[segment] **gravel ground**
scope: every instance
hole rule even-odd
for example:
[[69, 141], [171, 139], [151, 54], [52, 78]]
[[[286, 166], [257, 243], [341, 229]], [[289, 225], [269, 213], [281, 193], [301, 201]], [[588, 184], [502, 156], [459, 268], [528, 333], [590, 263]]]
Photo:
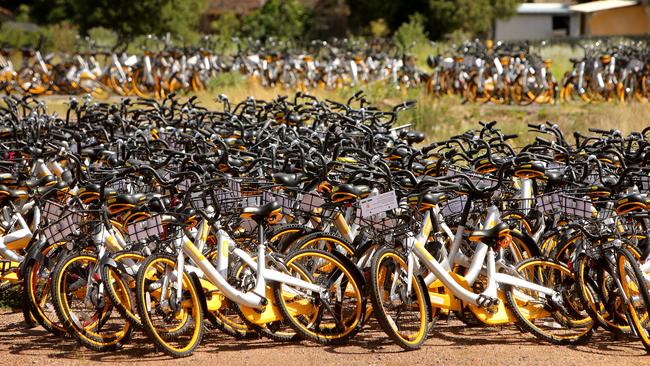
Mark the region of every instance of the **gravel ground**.
[[111, 353], [97, 353], [81, 348], [74, 340], [55, 338], [41, 328], [27, 329], [23, 326], [21, 314], [0, 310], [0, 365], [73, 365], [97, 363], [114, 364], [130, 363], [140, 365], [156, 364], [191, 365], [301, 365], [377, 365], [381, 364], [402, 365], [436, 364], [473, 365], [589, 365], [649, 365], [650, 359], [639, 342], [632, 340], [616, 340], [603, 331], [598, 332], [589, 344], [576, 347], [562, 347], [539, 342], [530, 335], [521, 333], [514, 327], [491, 328], [479, 327], [471, 328], [456, 320], [440, 321], [421, 350], [406, 353], [391, 343], [372, 321], [349, 345], [333, 347], [319, 346], [305, 342], [285, 344], [263, 339], [239, 341], [216, 331], [207, 331], [201, 345], [192, 357], [175, 360], [155, 351], [142, 335], [137, 335], [133, 341], [122, 350]]

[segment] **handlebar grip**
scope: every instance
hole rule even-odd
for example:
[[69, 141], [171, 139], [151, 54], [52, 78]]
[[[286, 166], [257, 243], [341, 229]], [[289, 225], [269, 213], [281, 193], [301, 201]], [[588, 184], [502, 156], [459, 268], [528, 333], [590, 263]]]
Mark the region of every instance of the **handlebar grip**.
[[506, 134], [508, 135], [503, 135], [502, 138], [504, 141], [506, 140], [518, 138], [520, 136], [517, 134]]
[[536, 129], [540, 129], [541, 127], [541, 125], [539, 124], [535, 124], [529, 123], [528, 126], [529, 128]]
[[536, 143], [543, 146], [551, 146], [551, 143], [549, 141], [539, 137], [536, 137]]
[[587, 130], [593, 133], [606, 134], [610, 133], [608, 132], [610, 131], [606, 131], [601, 129], [594, 128], [590, 128]]

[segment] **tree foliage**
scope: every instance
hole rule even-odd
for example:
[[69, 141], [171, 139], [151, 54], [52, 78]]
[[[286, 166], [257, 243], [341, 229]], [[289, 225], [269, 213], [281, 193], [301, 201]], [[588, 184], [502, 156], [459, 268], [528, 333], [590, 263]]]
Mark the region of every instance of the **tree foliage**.
[[133, 36], [147, 34], [156, 34], [161, 35], [168, 32], [184, 36], [188, 36], [196, 30], [200, 15], [205, 6], [205, 0], [96, 0], [92, 1], [82, 0], [35, 0], [31, 8], [31, 17], [41, 24], [49, 24], [69, 21], [77, 25], [82, 34], [86, 34], [88, 30], [94, 27], [103, 27], [113, 29], [119, 34], [127, 36]]
[[369, 26], [370, 22], [380, 18], [385, 19], [391, 30], [396, 30], [401, 24], [405, 23], [412, 14], [418, 13], [423, 16], [425, 29], [431, 38], [438, 39], [449, 33], [459, 30], [474, 33], [482, 33], [490, 30], [493, 20], [506, 18], [514, 14], [517, 6], [522, 0], [421, 0], [399, 1], [371, 0], [347, 0], [352, 12], [350, 23], [357, 32], [361, 32], [365, 27]]
[[257, 39], [264, 39], [271, 37], [282, 39], [302, 39], [307, 31], [310, 15], [310, 11], [297, 0], [268, 0], [261, 8], [254, 11], [243, 19], [241, 30], [242, 34]]
[[424, 18], [420, 13], [415, 13], [409, 17], [409, 21], [402, 24], [397, 30], [393, 36], [393, 39], [396, 45], [405, 51], [416, 45], [421, 45], [427, 42], [427, 36], [424, 24]]

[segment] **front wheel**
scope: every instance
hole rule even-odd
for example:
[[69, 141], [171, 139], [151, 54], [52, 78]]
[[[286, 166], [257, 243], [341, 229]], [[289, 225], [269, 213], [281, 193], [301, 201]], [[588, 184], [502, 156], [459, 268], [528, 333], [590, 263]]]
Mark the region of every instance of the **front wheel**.
[[409, 280], [407, 260], [402, 254], [393, 249], [384, 248], [378, 251], [373, 258], [370, 276], [370, 295], [375, 316], [381, 327], [392, 340], [405, 350], [412, 350], [419, 349], [425, 341], [428, 335], [429, 325], [429, 306], [425, 303], [429, 300], [428, 293], [424, 286], [424, 282], [413, 274]]
[[617, 252], [617, 270], [622, 289], [627, 301], [629, 320], [634, 332], [640, 339], [646, 349], [650, 354], [650, 296], [644, 274], [641, 270], [636, 259], [627, 249], [623, 248]]
[[167, 354], [173, 357], [189, 357], [200, 343], [203, 335], [203, 318], [200, 289], [196, 287], [187, 272], [181, 273], [182, 279], [178, 281], [178, 268], [175, 257], [160, 254], [150, 256], [142, 263], [138, 272], [136, 282], [136, 300], [140, 317], [144, 330], [157, 347]]
[[52, 286], [52, 274], [54, 265], [60, 257], [65, 246], [60, 243], [46, 245], [41, 251], [43, 259], [33, 261], [26, 266], [25, 271], [25, 280], [24, 289], [26, 302], [25, 307], [29, 307], [36, 321], [44, 328], [51, 333], [57, 336], [63, 336], [67, 333], [64, 325], [60, 323], [54, 307], [51, 288]]
[[[129, 340], [133, 330], [132, 323], [121, 316], [103, 289], [103, 285], [97, 269], [97, 258], [95, 254], [73, 253], [58, 263], [53, 272], [52, 296], [56, 313], [68, 332], [87, 348], [97, 351], [111, 351], [119, 348]], [[129, 303], [129, 298], [122, 298], [122, 302]], [[124, 288], [122, 293], [127, 292]]]

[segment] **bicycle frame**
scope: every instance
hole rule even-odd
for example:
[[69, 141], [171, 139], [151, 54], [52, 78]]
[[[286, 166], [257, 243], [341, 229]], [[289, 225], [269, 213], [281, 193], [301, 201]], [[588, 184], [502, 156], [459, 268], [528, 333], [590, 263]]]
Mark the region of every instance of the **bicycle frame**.
[[[217, 260], [218, 268], [214, 267], [210, 261], [203, 255], [201, 249], [207, 240], [210, 226], [204, 218], [199, 225], [195, 240], [192, 240], [185, 235], [175, 240], [176, 248], [180, 249], [177, 256], [178, 273], [182, 273], [186, 255], [195, 266], [197, 266], [201, 273], [229, 299], [239, 304], [255, 308], [263, 308], [267, 305], [266, 292], [267, 281], [272, 281], [289, 284], [321, 294], [325, 291], [322, 287], [266, 267], [266, 260], [256, 260], [246, 252], [234, 246], [234, 242], [223, 229], [217, 229], [217, 237], [218, 249]], [[225, 277], [229, 257], [230, 253], [240, 258], [257, 273], [255, 288], [248, 292], [243, 292], [230, 285]], [[258, 244], [257, 258], [266, 258], [266, 245], [263, 226], [259, 224], [258, 229], [259, 246]], [[177, 289], [180, 293], [181, 287], [182, 276], [175, 276], [178, 284]]]
[[[496, 253], [494, 249], [481, 242], [477, 242], [474, 255], [470, 258], [468, 269], [466, 276], [451, 275], [449, 269], [455, 262], [456, 256], [459, 252], [459, 247], [455, 241], [449, 256], [449, 267], [442, 264], [431, 255], [424, 247], [432, 228], [430, 213], [428, 211], [424, 219], [424, 225], [417, 236], [408, 238], [405, 244], [408, 255], [408, 282], [409, 286], [417, 266], [421, 263], [432, 272], [424, 279], [428, 287], [439, 280], [454, 296], [462, 301], [480, 307], [479, 300], [482, 296], [497, 300], [499, 285], [507, 285], [530, 290], [554, 297], [560, 296], [557, 292], [552, 289], [538, 285], [514, 276], [502, 273], [496, 272]], [[485, 273], [487, 280], [487, 285], [483, 293], [477, 294], [469, 290], [482, 270], [486, 261]], [[486, 218], [484, 228], [489, 229], [498, 223], [498, 211], [494, 205], [488, 208], [488, 214]], [[430, 293], [432, 302], [436, 305], [449, 303], [443, 298], [448, 295]], [[466, 282], [467, 286], [463, 286], [462, 281]], [[411, 290], [410, 285], [407, 291]], [[435, 295], [443, 295], [439, 297]]]

